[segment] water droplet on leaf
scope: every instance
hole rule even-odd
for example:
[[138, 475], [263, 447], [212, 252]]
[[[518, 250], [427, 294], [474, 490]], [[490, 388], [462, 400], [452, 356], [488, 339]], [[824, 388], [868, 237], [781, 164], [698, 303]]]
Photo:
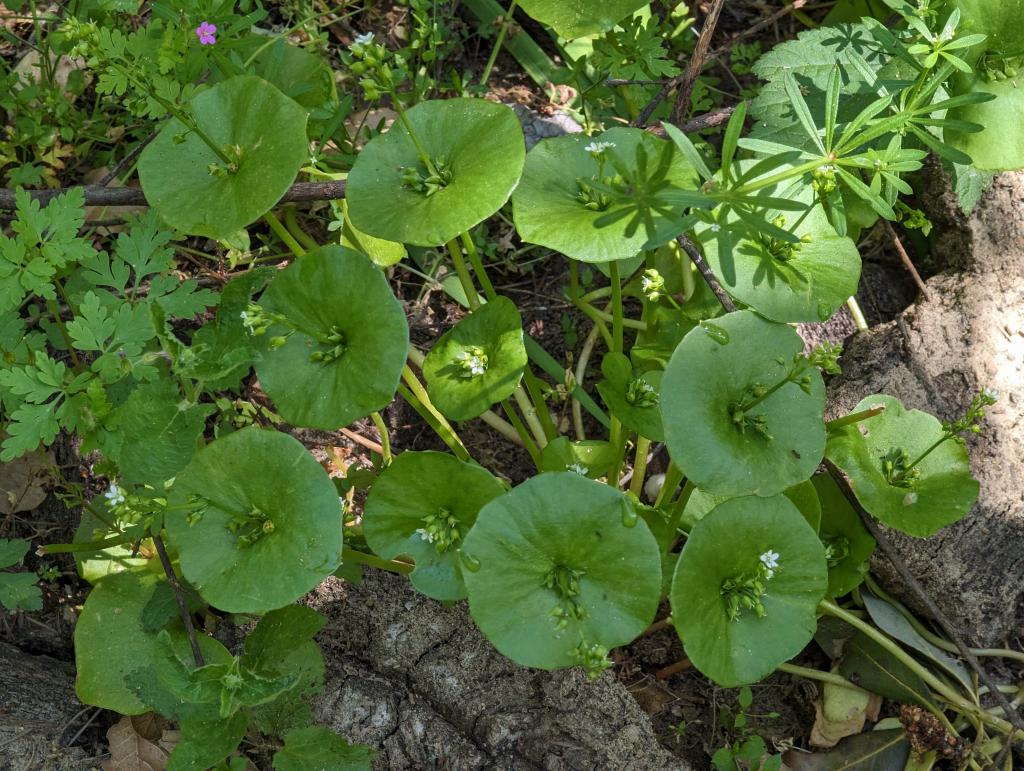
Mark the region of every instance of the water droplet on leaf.
[[630, 528], [634, 527], [637, 524], [639, 517], [634, 507], [627, 503], [623, 505], [622, 523], [625, 527]]
[[730, 339], [728, 332], [720, 326], [704, 321], [700, 321], [700, 327], [709, 337], [721, 345], [725, 345], [729, 343]]
[[903, 501], [903, 506], [910, 506], [916, 504], [918, 500], [918, 495], [914, 492], [909, 492], [904, 496]]
[[459, 555], [461, 563], [464, 569], [470, 572], [475, 573], [479, 571], [481, 567], [481, 564], [479, 560], [473, 557], [464, 551], [460, 550]]
[[827, 302], [821, 301], [817, 307], [817, 315], [820, 321], [825, 322], [832, 316], [832, 308]]

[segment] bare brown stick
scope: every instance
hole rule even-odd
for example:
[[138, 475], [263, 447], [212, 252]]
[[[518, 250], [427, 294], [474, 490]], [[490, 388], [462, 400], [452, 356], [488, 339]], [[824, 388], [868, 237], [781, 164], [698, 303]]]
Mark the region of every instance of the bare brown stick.
[[685, 235], [677, 236], [677, 241], [697, 268], [718, 300], [727, 312], [734, 312], [737, 308], [729, 295], [724, 291], [710, 267], [696, 245]]
[[896, 231], [889, 221], [883, 219], [885, 226], [892, 241], [901, 260], [913, 279], [921, 294], [925, 299], [929, 299], [929, 293], [925, 284], [912, 261]]
[[380, 444], [346, 428], [340, 428], [341, 433], [351, 440], [372, 451], [380, 455], [384, 454], [383, 448]]
[[692, 665], [688, 658], [685, 658], [680, 661], [665, 667], [654, 673], [657, 680], [664, 680], [676, 674], [680, 673], [689, 669]]
[[177, 602], [182, 620], [184, 625], [196, 665], [200, 667], [205, 666], [205, 661], [199, 645], [197, 636], [182, 588], [175, 573], [161, 536], [154, 534], [153, 539], [162, 565]]
[[105, 187], [127, 169], [149, 144], [155, 139], [159, 132], [154, 131], [137, 145], [112, 169], [97, 182], [98, 186]]
[[726, 53], [738, 42], [755, 34], [766, 27], [776, 22], [793, 11], [801, 9], [806, 4], [807, 0], [793, 0], [792, 3], [784, 6], [740, 33], [734, 36], [725, 44], [711, 52], [708, 57], [708, 61], [717, 59]]
[[641, 633], [640, 637], [647, 637], [672, 626], [672, 616], [668, 616], [665, 618], [654, 622], [646, 629]]
[[670, 119], [672, 123], [678, 125], [684, 120], [689, 108], [691, 95], [696, 81], [702, 70], [706, 60], [712, 38], [722, 9], [724, 5], [724, 0], [713, 0], [711, 7], [706, 16], [695, 48], [677, 91]]
[[[735, 110], [735, 106], [724, 107], [692, 118], [677, 126], [684, 133], [690, 133], [718, 126], [727, 122]], [[665, 131], [662, 125], [652, 125], [645, 128], [648, 132], [661, 136], [665, 136]]]
[[[86, 206], [147, 206], [148, 202], [142, 189], [131, 187], [113, 188], [96, 185], [83, 186]], [[307, 202], [345, 198], [346, 181], [342, 180], [317, 182], [298, 182], [289, 187], [279, 203]], [[35, 200], [45, 203], [73, 188], [57, 188], [44, 190], [32, 190], [28, 191]], [[15, 199], [15, 191], [10, 189], [0, 189], [0, 209], [14, 209], [16, 204]]]
[[665, 83], [657, 94], [641, 111], [632, 123], [633, 127], [644, 127], [655, 110], [673, 89], [678, 89], [670, 120], [677, 126], [683, 121], [694, 85], [704, 65], [711, 39], [725, 0], [714, 0], [711, 8], [706, 16], [699, 38], [686, 70]]
[[1018, 712], [1009, 702], [969, 648], [963, 641], [956, 627], [937, 605], [913, 574], [891, 544], [872, 516], [863, 508], [852, 489], [847, 478], [839, 468], [826, 459], [825, 463], [829, 472], [846, 499], [858, 514], [888, 560], [899, 575], [901, 579], [924, 606], [957, 648], [961, 656], [987, 687], [999, 706], [1003, 709], [1007, 719], [1019, 731], [1024, 732], [1024, 720]]

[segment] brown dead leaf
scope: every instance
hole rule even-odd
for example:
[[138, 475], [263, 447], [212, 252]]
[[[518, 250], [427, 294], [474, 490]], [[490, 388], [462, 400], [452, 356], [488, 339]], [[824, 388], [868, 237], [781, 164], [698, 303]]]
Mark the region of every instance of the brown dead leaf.
[[0, 465], [0, 515], [33, 510], [44, 502], [52, 478], [50, 471], [57, 464], [52, 454], [37, 451]]
[[[133, 723], [133, 718], [124, 717], [106, 732], [110, 747], [111, 758], [101, 764], [103, 771], [165, 771], [169, 756], [169, 751], [140, 734]], [[153, 728], [143, 721], [142, 726], [148, 729]]]

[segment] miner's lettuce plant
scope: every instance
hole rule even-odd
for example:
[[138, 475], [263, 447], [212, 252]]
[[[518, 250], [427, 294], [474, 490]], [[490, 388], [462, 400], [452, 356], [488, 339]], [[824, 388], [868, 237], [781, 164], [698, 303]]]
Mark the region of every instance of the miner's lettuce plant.
[[[225, 764], [248, 733], [274, 738], [275, 768], [368, 768], [368, 753], [313, 725], [309, 699], [323, 683], [323, 658], [313, 640], [324, 619], [294, 603], [332, 573], [354, 579], [363, 565], [403, 574], [428, 598], [467, 601], [476, 625], [498, 650], [522, 665], [547, 669], [579, 665], [595, 677], [611, 665], [610, 651], [643, 635], [665, 598], [693, 666], [723, 686], [750, 684], [789, 664], [831, 616], [858, 632], [845, 671], [857, 672], [855, 653], [871, 645], [931, 685], [948, 706], [998, 734], [1009, 727], [892, 641], [903, 637], [848, 610], [837, 601], [862, 587], [875, 544], [861, 513], [912, 536], [927, 536], [965, 516], [978, 494], [961, 437], [977, 431], [995, 395], [984, 390], [957, 421], [943, 423], [886, 395], [869, 395], [850, 415], [825, 422], [825, 376], [839, 372], [839, 348], [825, 344], [808, 352], [790, 323], [826, 321], [857, 291], [861, 265], [855, 237], [879, 218], [892, 219], [928, 151], [964, 168], [976, 154], [989, 169], [1024, 165], [985, 125], [1017, 99], [1000, 85], [1016, 76], [1016, 32], [1024, 22], [1021, 4], [1004, 1], [996, 14], [963, 0], [941, 9], [892, 1], [904, 22], [893, 28], [870, 22], [810, 31], [764, 55], [753, 69], [766, 83], [752, 105], [734, 110], [716, 159], [671, 123], [663, 138], [633, 127], [544, 140], [526, 154], [520, 123], [509, 107], [481, 99], [433, 99], [407, 107], [399, 93], [408, 74], [373, 36], [361, 36], [345, 56], [368, 100], [389, 96], [398, 118], [357, 153], [337, 215], [337, 242], [322, 245], [271, 210], [300, 173], [328, 174], [310, 152], [310, 134], [335, 96], [305, 52], [279, 48], [275, 65], [223, 19], [192, 19], [203, 54], [215, 63], [210, 84], [175, 90], [139, 62], [144, 47], [91, 22], [68, 23], [67, 39], [105, 79], [165, 122], [139, 158], [139, 177], [151, 207], [104, 250], [81, 235], [83, 198], [73, 191], [42, 207], [20, 191], [11, 236], [0, 236], [0, 394], [6, 420], [5, 461], [54, 442], [60, 430], [79, 438], [110, 486], [88, 501], [76, 542], [49, 548], [74, 552], [84, 576], [95, 582], [75, 632], [80, 698], [127, 715], [154, 710], [181, 723], [182, 741], [171, 756], [171, 770]], [[471, 231], [508, 205], [518, 236], [569, 261], [568, 300], [593, 323], [581, 358], [570, 372], [526, 333], [521, 312], [492, 282]], [[410, 344], [408, 322], [382, 268], [404, 258], [407, 246], [445, 249], [469, 312], [425, 352]], [[251, 267], [216, 293], [174, 276], [174, 237], [195, 234], [232, 244], [261, 216], [294, 254], [284, 269]], [[334, 430], [366, 417], [383, 440], [373, 470], [339, 487], [285, 426]], [[525, 450], [539, 473], [511, 490], [500, 468], [484, 468], [460, 437], [458, 423], [477, 418]], [[567, 37], [607, 30], [644, 3], [523, 3], [524, 10]], [[393, 452], [382, 412], [399, 395], [450, 450]], [[260, 618], [238, 653], [195, 628], [220, 614]], [[671, 460], [660, 488], [642, 502], [649, 450], [664, 441]], [[592, 263], [610, 282], [585, 293], [579, 277], [582, 263]], [[241, 388], [254, 371], [267, 401], [251, 400]], [[351, 485], [369, 490], [362, 511], [349, 508]], [[600, 352], [600, 378], [588, 384], [588, 362]], [[561, 405], [572, 415], [570, 433], [551, 411]], [[221, 56], [233, 33], [238, 50]]]

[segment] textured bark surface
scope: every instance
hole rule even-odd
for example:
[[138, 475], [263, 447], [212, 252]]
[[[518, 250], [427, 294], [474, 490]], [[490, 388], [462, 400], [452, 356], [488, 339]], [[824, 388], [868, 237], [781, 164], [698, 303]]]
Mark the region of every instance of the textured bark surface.
[[[899, 397], [907, 407], [927, 410], [946, 420], [960, 416], [974, 394], [986, 386], [999, 389], [1001, 399], [990, 411], [983, 436], [969, 440], [972, 470], [981, 483], [979, 502], [964, 520], [930, 538], [919, 541], [892, 532], [891, 538], [915, 575], [941, 607], [975, 644], [990, 645], [1020, 633], [1024, 607], [1024, 482], [1024, 206], [1024, 174], [1006, 174], [997, 179], [972, 216], [965, 219], [941, 190], [928, 198], [932, 216], [943, 230], [935, 256], [958, 271], [939, 275], [927, 281], [930, 296], [907, 309], [893, 321], [849, 339], [843, 359], [844, 375], [830, 384], [830, 417], [841, 414], [869, 394], [886, 393]], [[899, 582], [884, 558], [878, 557], [873, 567], [891, 587], [899, 590]], [[912, 605], [918, 606], [906, 591], [897, 592]]]
[[85, 717], [79, 713], [83, 708], [76, 698], [74, 688], [74, 670], [71, 665], [45, 656], [33, 656], [0, 642], [0, 771], [66, 771], [99, 768], [99, 761], [94, 761], [80, 749], [63, 747], [63, 743], [77, 731]]
[[647, 717], [623, 686], [607, 674], [591, 683], [581, 671], [546, 672], [521, 668], [500, 655], [471, 624], [464, 602], [448, 607], [417, 594], [406, 580], [370, 570], [361, 586], [328, 579], [312, 596], [310, 604], [329, 618], [319, 638], [327, 660], [327, 684], [316, 708], [320, 720], [351, 739], [379, 748], [375, 767], [388, 770], [419, 769], [522, 771], [529, 769], [594, 769], [683, 771], [689, 767], [660, 747]]

